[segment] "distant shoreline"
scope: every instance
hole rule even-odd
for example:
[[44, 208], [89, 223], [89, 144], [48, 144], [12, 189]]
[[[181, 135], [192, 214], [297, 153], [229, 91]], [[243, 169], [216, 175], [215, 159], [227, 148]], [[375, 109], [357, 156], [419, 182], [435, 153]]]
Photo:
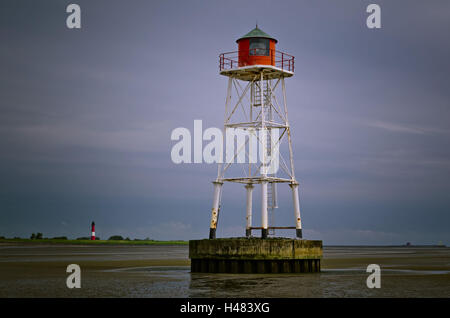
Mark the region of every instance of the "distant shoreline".
[[[74, 245], [126, 245], [130, 246], [137, 245], [135, 246], [146, 245], [189, 245], [189, 241], [177, 240], [162, 241], [156, 240], [78, 240], [66, 239], [68, 240], [60, 239], [10, 239], [6, 238], [4, 239], [0, 239], [0, 244], [5, 243], [39, 244]], [[422, 244], [414, 245], [409, 245], [324, 245], [324, 247], [367, 247], [371, 248], [390, 247], [419, 248], [428, 248], [432, 247], [441, 248], [445, 248], [448, 246], [444, 245]]]
[[66, 239], [68, 240], [60, 239], [0, 239], [0, 244], [5, 243], [12, 243], [35, 244], [45, 244], [68, 245], [187, 245], [190, 243], [187, 241], [183, 241], [179, 240], [169, 241], [145, 240], [137, 240], [139, 241], [131, 240], [76, 240]]

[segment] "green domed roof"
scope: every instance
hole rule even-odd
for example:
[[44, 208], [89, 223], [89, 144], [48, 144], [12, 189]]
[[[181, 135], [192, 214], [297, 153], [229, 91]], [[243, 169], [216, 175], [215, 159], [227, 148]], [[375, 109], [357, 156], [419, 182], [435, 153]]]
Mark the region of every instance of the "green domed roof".
[[264, 32], [256, 26], [256, 27], [245, 35], [240, 38], [235, 42], [237, 42], [243, 39], [248, 38], [266, 38], [274, 40], [276, 43], [277, 41], [277, 40], [266, 33]]

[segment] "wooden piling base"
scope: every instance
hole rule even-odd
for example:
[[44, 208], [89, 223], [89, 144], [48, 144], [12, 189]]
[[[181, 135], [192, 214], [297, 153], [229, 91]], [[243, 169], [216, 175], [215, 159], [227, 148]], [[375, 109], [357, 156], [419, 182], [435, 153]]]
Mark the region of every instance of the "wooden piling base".
[[241, 273], [249, 274], [256, 273], [264, 274], [269, 273], [307, 273], [320, 272], [320, 263], [322, 256], [322, 241], [300, 240], [280, 238], [270, 238], [266, 239], [252, 238], [231, 238], [227, 239], [194, 240], [189, 242], [189, 255], [191, 259], [191, 272], [196, 273], [232, 273], [236, 274]]
[[239, 273], [250, 274], [256, 273], [265, 274], [270, 273], [270, 274], [293, 273], [307, 273], [320, 272], [320, 259], [294, 260], [229, 260], [207, 259], [191, 259], [191, 273], [231, 273], [235, 274]]

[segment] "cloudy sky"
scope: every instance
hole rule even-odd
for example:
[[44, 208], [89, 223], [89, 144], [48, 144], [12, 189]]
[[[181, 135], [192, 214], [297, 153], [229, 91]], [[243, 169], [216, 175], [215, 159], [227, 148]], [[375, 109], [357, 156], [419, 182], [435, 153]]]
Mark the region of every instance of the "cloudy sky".
[[[222, 126], [227, 79], [218, 74], [218, 54], [236, 49], [235, 40], [252, 29], [257, 19], [260, 29], [278, 39], [278, 49], [296, 56], [296, 75], [286, 80], [289, 115], [293, 137], [296, 175], [301, 184], [300, 195], [305, 238], [324, 239], [324, 244], [403, 244], [408, 241], [419, 244], [450, 243], [450, 1], [332, 1], [105, 1], [33, 1], [5, 0], [0, 8], [0, 235], [28, 237], [32, 232], [43, 232], [45, 236], [87, 237], [91, 220], [97, 223], [97, 233], [102, 239], [117, 234], [133, 238], [176, 239], [204, 238], [208, 236], [215, 164], [174, 164], [170, 158], [172, 130], [178, 127], [193, 129], [193, 119], [202, 119], [204, 128]], [[244, 235], [245, 222], [245, 193], [242, 185], [225, 184], [218, 236]], [[280, 207], [276, 213], [276, 225], [294, 225], [291, 197], [287, 186], [279, 189]], [[381, 6], [382, 29], [372, 31], [366, 27], [366, 6], [374, 2]], [[81, 8], [82, 29], [73, 31], [66, 27], [66, 5], [77, 2]], [[254, 220], [257, 227], [261, 219], [256, 204]]]

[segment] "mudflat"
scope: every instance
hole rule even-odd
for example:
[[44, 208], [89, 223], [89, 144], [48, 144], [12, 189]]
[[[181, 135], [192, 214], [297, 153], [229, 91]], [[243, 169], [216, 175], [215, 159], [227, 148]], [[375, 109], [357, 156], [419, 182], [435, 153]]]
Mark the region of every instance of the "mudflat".
[[[0, 244], [0, 297], [450, 297], [450, 248], [440, 247], [324, 247], [321, 273], [295, 274], [210, 274], [190, 273], [188, 254], [188, 246], [171, 245], [163, 246], [59, 245], [15, 244]], [[65, 270], [69, 264], [78, 264], [81, 269], [81, 289], [69, 289], [66, 285], [66, 280], [69, 274]], [[367, 287], [366, 280], [369, 275], [366, 271], [368, 264], [378, 264], [381, 268], [381, 289], [371, 289]]]

